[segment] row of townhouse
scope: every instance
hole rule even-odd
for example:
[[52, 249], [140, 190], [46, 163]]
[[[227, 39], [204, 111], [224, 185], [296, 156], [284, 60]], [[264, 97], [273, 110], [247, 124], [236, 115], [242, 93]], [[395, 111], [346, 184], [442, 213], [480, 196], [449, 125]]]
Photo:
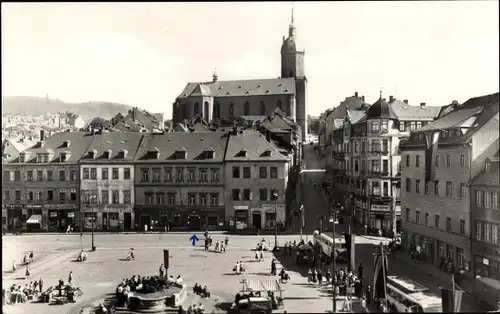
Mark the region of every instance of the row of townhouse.
[[353, 97], [349, 97], [337, 107], [327, 116], [324, 130], [328, 133], [322, 135], [323, 141], [322, 149], [325, 156], [326, 168], [326, 176], [332, 200], [336, 206], [341, 207], [351, 216], [351, 225], [363, 227], [368, 232], [381, 232], [386, 235], [401, 231], [401, 158], [399, 150], [400, 141], [409, 135], [410, 131], [433, 121], [439, 114], [441, 107], [427, 105], [423, 103], [418, 106], [410, 106], [407, 100], [400, 101], [391, 96], [388, 102], [381, 96], [374, 104], [370, 105], [365, 102], [364, 96], [360, 96], [356, 93]]
[[[446, 260], [455, 273], [464, 274], [466, 279], [473, 283], [482, 278], [488, 278], [497, 282], [491, 286], [491, 291], [500, 286], [500, 218], [498, 194], [499, 172], [498, 168], [499, 146], [499, 93], [472, 98], [461, 104], [453, 104], [446, 108], [445, 114], [432, 123], [412, 132], [408, 138], [400, 144], [402, 163], [402, 186], [401, 195], [403, 243], [416, 245], [423, 252], [426, 262], [440, 268]], [[485, 292], [481, 289], [476, 291], [480, 294]]]
[[168, 224], [173, 228], [189, 228], [194, 230], [211, 229], [249, 228], [264, 229], [287, 221], [285, 206], [288, 194], [290, 167], [293, 162], [294, 155], [256, 130], [231, 130], [227, 131], [152, 133], [131, 133], [73, 132], [57, 133], [47, 138], [42, 137], [38, 143], [24, 151], [17, 157], [3, 162], [2, 181], [2, 223], [9, 229], [25, 228], [27, 220], [38, 221], [44, 230], [63, 230], [69, 225], [86, 229], [93, 226], [99, 230], [133, 230], [149, 226], [164, 226]]

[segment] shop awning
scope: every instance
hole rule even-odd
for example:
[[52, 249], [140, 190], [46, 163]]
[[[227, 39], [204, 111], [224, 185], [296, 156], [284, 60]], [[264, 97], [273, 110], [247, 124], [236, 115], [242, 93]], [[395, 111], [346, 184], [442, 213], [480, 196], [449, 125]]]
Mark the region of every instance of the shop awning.
[[26, 223], [29, 224], [41, 224], [42, 218], [42, 216], [40, 215], [32, 215], [27, 221]]

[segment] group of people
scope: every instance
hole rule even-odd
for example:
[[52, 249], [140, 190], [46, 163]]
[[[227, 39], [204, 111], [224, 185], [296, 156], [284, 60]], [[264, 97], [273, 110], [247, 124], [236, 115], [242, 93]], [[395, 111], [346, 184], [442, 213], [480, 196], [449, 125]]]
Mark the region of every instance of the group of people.
[[[10, 296], [14, 295], [14, 298], [9, 298], [4, 295], [4, 299], [7, 304], [20, 303], [25, 303], [27, 300], [35, 298], [43, 289], [43, 281], [41, 278], [37, 281], [31, 281], [28, 285], [27, 283], [23, 289], [21, 285], [13, 284], [9, 289]], [[7, 292], [4, 293], [7, 294]]]
[[245, 271], [245, 269], [243, 265], [243, 262], [241, 261], [237, 261], [234, 267], [233, 268], [233, 273], [234, 271], [236, 275], [239, 275]]
[[203, 287], [197, 283], [195, 283], [195, 284], [193, 287], [193, 293], [202, 297], [203, 298], [210, 298], [210, 293], [208, 290], [206, 285]]
[[182, 306], [179, 306], [178, 311], [179, 314], [199, 314], [204, 313], [205, 309], [202, 303], [200, 302], [198, 305], [194, 304], [195, 305], [190, 305], [187, 310], [188, 311], [184, 310]]
[[83, 251], [85, 250], [81, 250], [77, 256], [77, 259], [75, 259], [79, 262], [82, 262], [87, 260], [88, 256], [86, 252]]

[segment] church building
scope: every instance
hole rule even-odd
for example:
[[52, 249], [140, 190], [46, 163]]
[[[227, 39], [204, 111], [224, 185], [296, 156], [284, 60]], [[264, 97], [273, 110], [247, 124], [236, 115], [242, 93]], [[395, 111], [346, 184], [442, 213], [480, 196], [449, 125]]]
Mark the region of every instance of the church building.
[[305, 51], [296, 49], [296, 30], [292, 11], [288, 38], [283, 37], [283, 41], [281, 49], [281, 77], [277, 78], [222, 81], [218, 81], [218, 76], [214, 73], [212, 81], [208, 82], [189, 82], [173, 104], [173, 115], [172, 119], [174, 124], [181, 123], [186, 119], [190, 119], [195, 116], [201, 116], [207, 121], [244, 115], [255, 116], [269, 116], [278, 107], [302, 128], [302, 139], [307, 139], [307, 114], [306, 103], [307, 81], [305, 74], [304, 61]]

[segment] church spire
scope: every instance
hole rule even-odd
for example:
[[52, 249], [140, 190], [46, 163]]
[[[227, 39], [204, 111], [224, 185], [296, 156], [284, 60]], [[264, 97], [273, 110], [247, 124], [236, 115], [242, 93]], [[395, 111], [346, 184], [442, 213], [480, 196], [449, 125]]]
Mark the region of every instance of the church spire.
[[291, 12], [291, 22], [289, 26], [289, 37], [294, 37], [296, 34], [296, 29], [294, 23], [294, 10], [292, 7]]

